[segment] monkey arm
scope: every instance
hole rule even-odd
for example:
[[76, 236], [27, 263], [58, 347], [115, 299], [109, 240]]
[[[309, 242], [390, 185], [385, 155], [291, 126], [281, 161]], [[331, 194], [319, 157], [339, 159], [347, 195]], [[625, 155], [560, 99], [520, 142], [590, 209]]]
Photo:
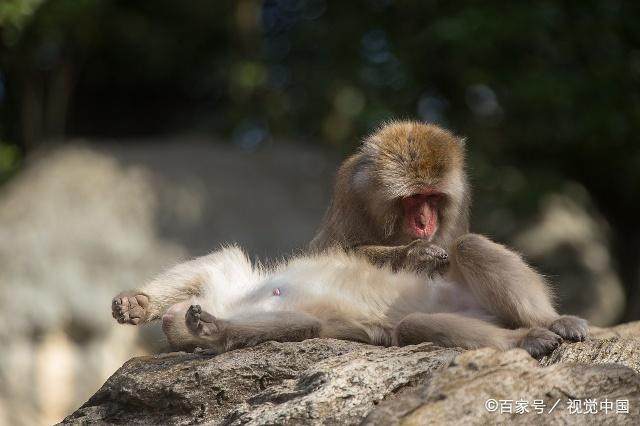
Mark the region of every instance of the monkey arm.
[[523, 348], [533, 356], [538, 357], [545, 355], [558, 346], [562, 339], [555, 333], [543, 328], [522, 328], [513, 330], [499, 327], [491, 323], [474, 318], [457, 314], [445, 313], [428, 314], [422, 313], [414, 313], [405, 317], [395, 328], [393, 338], [395, 344], [401, 346], [421, 343], [429, 341], [444, 347], [459, 347], [467, 349], [475, 349], [483, 347], [491, 347], [502, 350], [518, 347]]
[[452, 274], [456, 280], [460, 281], [470, 289], [484, 309], [496, 316], [505, 325], [511, 327], [546, 327], [568, 340], [584, 340], [589, 331], [586, 320], [572, 316], [560, 316], [553, 307], [551, 293], [543, 277], [531, 268], [519, 255], [481, 235], [475, 234], [466, 234], [455, 241], [452, 250]]
[[402, 268], [405, 262], [407, 255], [408, 247], [407, 245], [399, 246], [365, 245], [352, 248], [354, 252], [364, 256], [373, 264], [380, 267], [389, 266], [395, 271]]
[[369, 245], [356, 247], [354, 251], [364, 256], [372, 263], [380, 267], [385, 266], [389, 266], [395, 271], [402, 269], [425, 273], [430, 275], [436, 272], [443, 273], [448, 265], [448, 254], [443, 248], [424, 240], [416, 240], [406, 245], [398, 246], [377, 246]]

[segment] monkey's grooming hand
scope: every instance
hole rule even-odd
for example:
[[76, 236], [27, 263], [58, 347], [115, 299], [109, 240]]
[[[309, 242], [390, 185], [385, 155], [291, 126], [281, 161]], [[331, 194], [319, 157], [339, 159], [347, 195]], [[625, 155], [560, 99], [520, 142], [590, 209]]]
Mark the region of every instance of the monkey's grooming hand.
[[131, 324], [136, 325], [146, 320], [147, 314], [147, 309], [149, 305], [149, 297], [134, 291], [126, 291], [121, 293], [112, 299], [112, 315], [120, 324]]
[[424, 240], [415, 240], [406, 246], [406, 252], [403, 267], [407, 269], [430, 275], [437, 273], [441, 274], [445, 272], [449, 264], [448, 253], [441, 247]]
[[562, 315], [549, 326], [549, 330], [550, 330], [563, 338], [563, 339], [571, 341], [584, 341], [588, 336], [589, 331], [588, 322], [584, 319], [575, 316], [567, 315]]
[[563, 341], [562, 337], [551, 331], [544, 328], [536, 327], [530, 329], [527, 333], [518, 343], [518, 347], [519, 347], [525, 350], [534, 358], [539, 358], [550, 353], [558, 347]]

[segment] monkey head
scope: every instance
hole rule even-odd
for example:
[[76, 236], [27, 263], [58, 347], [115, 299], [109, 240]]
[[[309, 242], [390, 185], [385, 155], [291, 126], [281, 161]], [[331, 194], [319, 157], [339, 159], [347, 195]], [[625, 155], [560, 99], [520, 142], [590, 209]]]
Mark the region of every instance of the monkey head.
[[468, 185], [464, 169], [464, 144], [462, 140], [446, 130], [434, 125], [408, 121], [399, 121], [386, 124], [364, 140], [358, 151], [344, 162], [338, 173], [334, 195], [323, 226], [312, 244], [321, 247], [337, 243], [344, 246], [367, 244], [383, 244], [390, 245], [405, 244], [416, 239], [424, 239], [446, 248], [455, 237], [468, 232]]

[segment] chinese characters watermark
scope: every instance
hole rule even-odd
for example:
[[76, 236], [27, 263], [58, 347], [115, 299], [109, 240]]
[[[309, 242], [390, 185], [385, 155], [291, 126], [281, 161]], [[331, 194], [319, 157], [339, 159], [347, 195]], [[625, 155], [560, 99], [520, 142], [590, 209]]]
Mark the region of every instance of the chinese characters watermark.
[[497, 412], [501, 414], [515, 414], [519, 415], [528, 413], [545, 414], [551, 413], [557, 409], [566, 409], [569, 414], [596, 414], [600, 412], [606, 414], [612, 413], [617, 414], [629, 414], [629, 400], [625, 399], [610, 400], [606, 398], [604, 399], [587, 398], [583, 400], [579, 399], [570, 399], [562, 403], [561, 399], [547, 403], [542, 400], [534, 400], [530, 401], [522, 398], [517, 400], [503, 399], [489, 399], [484, 402], [485, 409], [489, 412]]

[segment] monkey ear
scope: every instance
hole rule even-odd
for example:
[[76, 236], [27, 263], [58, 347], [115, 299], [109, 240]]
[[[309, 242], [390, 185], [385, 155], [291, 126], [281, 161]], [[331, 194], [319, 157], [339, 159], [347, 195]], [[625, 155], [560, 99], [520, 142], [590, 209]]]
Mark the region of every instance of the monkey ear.
[[366, 155], [362, 153], [358, 153], [355, 159], [351, 179], [351, 184], [355, 191], [359, 193], [365, 192], [371, 185], [372, 174], [371, 167], [371, 162]]

